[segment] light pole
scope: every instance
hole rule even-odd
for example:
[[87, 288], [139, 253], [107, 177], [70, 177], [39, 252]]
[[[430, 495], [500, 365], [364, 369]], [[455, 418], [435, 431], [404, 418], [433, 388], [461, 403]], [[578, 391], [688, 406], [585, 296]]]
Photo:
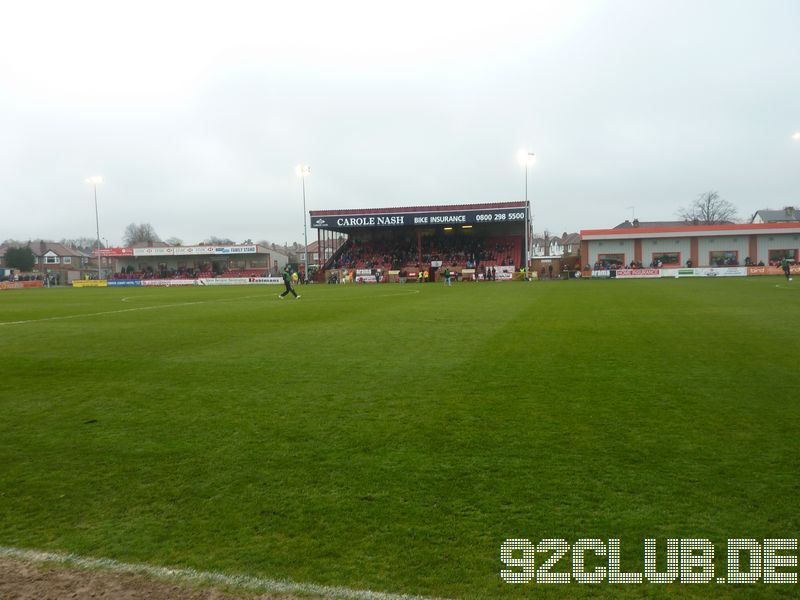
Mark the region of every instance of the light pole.
[[[113, 271], [111, 263], [111, 256], [106, 253], [106, 266], [107, 272], [106, 276], [108, 279], [112, 275]], [[107, 238], [103, 237], [102, 239], [104, 244], [104, 249], [108, 251], [109, 245]]]
[[308, 282], [308, 253], [306, 207], [305, 186], [305, 179], [311, 172], [310, 166], [306, 165], [298, 165], [296, 168], [296, 175], [301, 178], [302, 184], [303, 210], [304, 248], [304, 281]]
[[97, 185], [103, 183], [103, 178], [100, 176], [95, 176], [85, 179], [86, 182], [93, 186], [94, 192], [94, 198], [96, 222], [97, 250], [97, 275], [99, 281], [101, 278], [100, 255], [100, 245], [99, 222], [97, 195]]
[[524, 260], [525, 278], [530, 281], [529, 266], [529, 234], [530, 212], [528, 198], [528, 167], [533, 164], [535, 158], [535, 154], [524, 149], [518, 151], [518, 161], [524, 166], [525, 174], [525, 205], [524, 242], [525, 246], [524, 253]]

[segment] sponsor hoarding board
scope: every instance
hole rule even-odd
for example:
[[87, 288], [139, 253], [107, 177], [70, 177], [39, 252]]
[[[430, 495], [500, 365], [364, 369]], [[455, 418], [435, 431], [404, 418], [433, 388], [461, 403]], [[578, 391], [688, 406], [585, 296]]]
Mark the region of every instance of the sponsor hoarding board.
[[109, 257], [134, 256], [134, 248], [102, 248], [100, 249], [96, 249], [92, 252], [94, 256]]
[[[747, 272], [748, 276], [771, 275], [784, 275], [783, 269], [781, 267], [769, 266], [761, 266], [759, 267], [748, 267]], [[794, 275], [800, 275], [800, 265], [790, 265], [790, 273]]]
[[81, 287], [107, 287], [107, 280], [85, 280], [77, 279], [72, 282], [72, 286], [76, 288]]
[[311, 217], [310, 222], [312, 228], [345, 228], [354, 229], [386, 227], [456, 225], [517, 222], [522, 223], [525, 218], [524, 208], [490, 210], [492, 209], [479, 209], [432, 212], [399, 212], [391, 214], [360, 214], [321, 216]]
[[107, 283], [108, 287], [128, 287], [141, 286], [142, 284], [141, 280], [108, 280]]
[[644, 278], [661, 278], [661, 269], [653, 268], [643, 268], [641, 269], [617, 269], [614, 276], [618, 279], [624, 279], [635, 278], [639, 279]]
[[192, 279], [146, 279], [141, 281], [141, 285], [148, 287], [161, 287], [184, 286], [190, 286], [195, 285], [196, 280]]
[[152, 247], [133, 249], [133, 256], [137, 257], [176, 256], [230, 255], [251, 254], [259, 252], [257, 245], [248, 245], [246, 246], [190, 246], [162, 247], [158, 248]]
[[675, 268], [661, 269], [661, 277], [736, 277], [748, 275], [748, 268], [744, 267], [706, 267], [704, 268]]
[[747, 276], [748, 272], [746, 267], [712, 267], [708, 268], [699, 268], [695, 269], [695, 276], [714, 277], [732, 277]]
[[33, 281], [6, 281], [0, 282], [0, 290], [13, 289], [38, 288], [43, 287], [43, 281], [39, 280], [35, 280]]

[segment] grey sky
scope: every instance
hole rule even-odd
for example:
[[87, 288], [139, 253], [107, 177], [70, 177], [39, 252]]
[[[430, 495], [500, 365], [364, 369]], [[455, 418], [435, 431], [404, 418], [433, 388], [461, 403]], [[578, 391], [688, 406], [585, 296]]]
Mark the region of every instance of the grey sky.
[[99, 173], [106, 179], [99, 191], [101, 237], [118, 244], [128, 222], [150, 222], [162, 238], [176, 236], [191, 244], [210, 236], [295, 241], [302, 240], [301, 190], [293, 168], [303, 162], [313, 167], [307, 183], [307, 209], [375, 207], [519, 200], [524, 197], [524, 177], [515, 155], [524, 146], [538, 155], [528, 179], [537, 232], [613, 226], [631, 215], [630, 205], [642, 220], [671, 219], [700, 192], [716, 188], [746, 216], [760, 208], [800, 204], [800, 142], [791, 138], [800, 128], [800, 2], [719, 0], [460, 2], [138, 2], [31, 2], [6, 3], [0, 27], [0, 239], [94, 237], [94, 202], [85, 178]]

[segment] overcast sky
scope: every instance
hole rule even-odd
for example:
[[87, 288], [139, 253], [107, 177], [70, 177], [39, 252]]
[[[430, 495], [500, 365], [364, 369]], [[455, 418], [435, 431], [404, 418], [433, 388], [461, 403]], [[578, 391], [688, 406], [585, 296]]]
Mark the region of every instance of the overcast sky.
[[101, 174], [106, 180], [99, 189], [100, 236], [118, 245], [128, 222], [149, 222], [163, 239], [175, 236], [190, 244], [211, 236], [283, 242], [303, 240], [302, 189], [293, 169], [300, 163], [312, 165], [306, 188], [308, 210], [523, 200], [525, 175], [515, 158], [520, 147], [537, 153], [528, 178], [536, 231], [610, 227], [635, 214], [640, 220], [670, 220], [702, 191], [717, 190], [746, 217], [759, 208], [800, 205], [800, 142], [791, 138], [800, 127], [800, 2], [793, 0], [577, 0], [462, 2], [305, 1], [301, 2], [27, 1], [5, 3], [0, 21], [0, 239], [95, 237], [94, 198], [84, 178]]

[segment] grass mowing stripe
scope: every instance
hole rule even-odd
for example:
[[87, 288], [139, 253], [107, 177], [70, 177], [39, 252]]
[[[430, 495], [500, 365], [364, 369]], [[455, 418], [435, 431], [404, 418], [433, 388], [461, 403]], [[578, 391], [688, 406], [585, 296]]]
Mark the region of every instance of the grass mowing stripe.
[[73, 554], [45, 552], [0, 546], [0, 557], [22, 560], [37, 563], [48, 563], [122, 574], [139, 574], [155, 578], [200, 585], [222, 586], [247, 590], [256, 592], [315, 595], [333, 599], [352, 600], [443, 600], [431, 597], [351, 589], [346, 587], [317, 585], [300, 583], [287, 580], [279, 580], [242, 575], [235, 575], [184, 568], [172, 568], [141, 564], [126, 563], [106, 558], [85, 557]]

